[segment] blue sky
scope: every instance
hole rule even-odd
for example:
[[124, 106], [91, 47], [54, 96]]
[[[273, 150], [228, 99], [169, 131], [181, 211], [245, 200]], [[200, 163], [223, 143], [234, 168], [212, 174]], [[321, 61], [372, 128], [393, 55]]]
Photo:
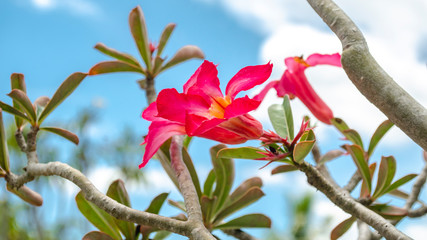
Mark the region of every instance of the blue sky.
[[[315, 53], [331, 53], [340, 51], [340, 43], [304, 1], [254, 0], [187, 0], [183, 1], [165, 0], [152, 1], [38, 0], [5, 0], [0, 3], [0, 100], [10, 102], [6, 95], [10, 87], [9, 78], [11, 73], [18, 72], [25, 74], [29, 96], [32, 101], [42, 95], [52, 96], [56, 88], [70, 74], [77, 71], [86, 72], [96, 63], [110, 58], [93, 49], [95, 43], [102, 42], [108, 46], [137, 56], [137, 50], [130, 34], [127, 20], [130, 10], [138, 4], [143, 8], [150, 38], [155, 43], [166, 23], [175, 22], [177, 26], [165, 50], [165, 54], [170, 56], [181, 47], [188, 44], [197, 45], [204, 51], [207, 59], [219, 65], [219, 76], [222, 86], [239, 70], [245, 66], [265, 63], [271, 60], [274, 65], [273, 79], [279, 78], [284, 69], [283, 59], [288, 56]], [[423, 25], [427, 4], [421, 0], [402, 3], [389, 3], [385, 0], [371, 2], [366, 0], [355, 3], [342, 0], [338, 2], [364, 31], [372, 52], [379, 62], [403, 87], [425, 106], [427, 102], [427, 77], [425, 45], [427, 30]], [[140, 76], [133, 74], [110, 74], [86, 78], [80, 86], [48, 119], [72, 119], [77, 110], [94, 102], [103, 102], [102, 121], [90, 134], [113, 136], [118, 126], [129, 125], [144, 136], [148, 123], [139, 117], [146, 104], [144, 95], [135, 82]], [[358, 93], [340, 68], [316, 67], [306, 72], [319, 95], [330, 105], [336, 116], [341, 117], [362, 134], [362, 138], [367, 141], [377, 125], [386, 118]], [[252, 211], [262, 211], [278, 221], [276, 228], [283, 230], [285, 207], [282, 203], [286, 192], [291, 191], [300, 194], [311, 190], [307, 187], [301, 174], [294, 174], [270, 177], [268, 169], [258, 170], [264, 163], [237, 160], [237, 181], [256, 175], [264, 177], [266, 195]], [[398, 175], [414, 172], [422, 166], [421, 149], [395, 128], [387, 136], [374, 157], [377, 161], [382, 155], [395, 155], [398, 160]], [[181, 90], [183, 84], [201, 63], [196, 59], [176, 67], [160, 75], [157, 80], [157, 90], [168, 87]], [[203, 180], [209, 169], [208, 150], [214, 143], [206, 140], [196, 140], [191, 151]], [[319, 123], [316, 132], [323, 152], [337, 148], [344, 142], [338, 139], [342, 137], [332, 128]], [[343, 157], [331, 164], [333, 175], [344, 182], [355, 169], [350, 159]], [[270, 128], [265, 110], [269, 105], [281, 101], [271, 92], [259, 110], [253, 114], [263, 122], [266, 128]], [[147, 199], [162, 191], [171, 191], [171, 185], [152, 182], [153, 188], [136, 195], [135, 199]], [[154, 179], [163, 179], [157, 163], [151, 161], [147, 166], [147, 174]], [[107, 180], [98, 180], [107, 171], [114, 171], [110, 165], [92, 174], [101, 190]], [[309, 112], [297, 99], [293, 104], [296, 119]], [[287, 182], [298, 182], [297, 188], [281, 187]], [[319, 206], [327, 204], [319, 194]], [[135, 159], [135, 166], [140, 163], [140, 159]], [[260, 237], [263, 231], [254, 231]], [[139, 185], [134, 183], [136, 194]], [[342, 220], [345, 215], [336, 213]], [[400, 12], [398, 19], [395, 11]], [[147, 205], [141, 202], [141, 208]], [[256, 90], [247, 94], [254, 94]]]

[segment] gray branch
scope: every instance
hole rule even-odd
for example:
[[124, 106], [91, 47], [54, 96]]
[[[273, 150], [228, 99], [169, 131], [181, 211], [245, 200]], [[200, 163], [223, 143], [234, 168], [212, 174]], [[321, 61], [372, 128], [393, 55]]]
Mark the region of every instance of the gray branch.
[[258, 239], [249, 234], [245, 232], [240, 229], [223, 229], [225, 230], [221, 230], [226, 234], [235, 237], [236, 239], [243, 240], [258, 240]]
[[349, 17], [331, 0], [307, 0], [310, 5], [337, 36], [341, 41], [343, 49], [341, 62], [346, 73], [352, 82], [365, 97], [379, 109], [397, 126], [415, 142], [425, 150], [427, 151], [427, 110], [403, 89], [385, 72], [371, 55], [366, 42], [362, 33]]

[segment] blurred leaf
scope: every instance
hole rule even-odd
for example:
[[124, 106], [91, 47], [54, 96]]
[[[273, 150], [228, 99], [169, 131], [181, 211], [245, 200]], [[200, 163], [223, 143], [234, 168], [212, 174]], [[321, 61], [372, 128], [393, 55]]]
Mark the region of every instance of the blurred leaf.
[[196, 46], [191, 45], [187, 45], [179, 49], [176, 53], [169, 61], [165, 63], [161, 70], [162, 71], [173, 66], [185, 61], [195, 58], [204, 59], [204, 54], [200, 48]]
[[47, 105], [40, 115], [38, 121], [40, 125], [48, 115], [60, 104], [72, 93], [83, 80], [87, 75], [86, 73], [77, 72], [72, 74], [60, 85]]
[[301, 163], [308, 154], [309, 154], [315, 143], [315, 140], [310, 140], [312, 141], [301, 141], [296, 144], [293, 151], [293, 160], [298, 163]]
[[171, 139], [168, 139], [160, 148], [157, 152], [156, 155], [160, 162], [163, 168], [168, 175], [168, 176], [172, 181], [178, 190], [179, 190], [179, 186], [178, 181], [176, 177], [175, 173], [172, 169], [171, 164], [169, 149], [170, 147]]
[[170, 193], [161, 193], [152, 200], [149, 206], [145, 211], [146, 212], [147, 212], [155, 214], [159, 214], [159, 212], [164, 203], [167, 198], [169, 194]]
[[35, 206], [42, 206], [43, 202], [43, 199], [40, 194], [32, 190], [26, 186], [24, 185], [17, 189], [12, 188], [9, 184], [6, 184], [7, 189], [8, 191], [13, 193], [19, 197], [23, 200]]
[[286, 130], [288, 131], [289, 141], [292, 141], [294, 138], [294, 128], [293, 119], [292, 108], [291, 110], [289, 95], [285, 95], [283, 98], [283, 104], [282, 102], [283, 110], [284, 108]]
[[153, 69], [152, 71], [154, 76], [158, 74], [160, 72], [162, 65], [164, 61], [165, 60], [158, 56], [156, 56], [154, 60], [154, 64]]
[[78, 146], [79, 140], [78, 136], [71, 132], [67, 130], [61, 128], [53, 127], [41, 127], [40, 130], [42, 130], [54, 133], [72, 142]]
[[27, 120], [29, 122], [31, 121], [29, 117], [26, 116], [26, 115], [16, 108], [13, 107], [7, 104], [0, 101], [0, 108], [6, 112], [7, 112], [14, 115], [14, 116]]
[[398, 189], [396, 189], [389, 192], [389, 194], [393, 196], [401, 198], [407, 200], [405, 199], [409, 198], [409, 194]]
[[194, 138], [186, 135], [185, 134], [183, 142], [183, 146], [188, 149], [191, 142], [192, 140]]
[[10, 172], [10, 163], [8, 150], [7, 143], [7, 139], [5, 130], [4, 125], [2, 113], [2, 108], [0, 108], [0, 165], [1, 169], [8, 173]]
[[102, 43], [97, 43], [94, 48], [107, 55], [117, 59], [117, 60], [128, 63], [131, 65], [133, 65], [138, 68], [140, 68], [139, 61], [132, 56], [128, 54], [120, 52], [114, 49], [108, 47]]
[[143, 12], [140, 6], [137, 6], [130, 12], [129, 17], [129, 23], [131, 31], [132, 34], [138, 49], [141, 55], [141, 56], [145, 63], [148, 71], [152, 70], [151, 69], [151, 53], [149, 47], [148, 36], [146, 28], [145, 18], [144, 17]]
[[49, 97], [45, 96], [41, 96], [36, 99], [33, 104], [34, 108], [35, 109], [37, 118], [38, 118], [43, 110], [46, 106], [49, 101], [50, 101]]
[[262, 214], [248, 214], [229, 221], [223, 224], [216, 226], [215, 225], [215, 229], [230, 229], [249, 228], [270, 228], [271, 226], [271, 219], [266, 216]]
[[288, 116], [287, 116], [284, 110], [284, 106], [280, 104], [272, 104], [268, 109], [268, 114], [273, 127], [276, 133], [281, 137], [286, 139], [286, 138], [290, 139], [290, 129], [288, 129], [287, 117], [290, 117]]
[[[363, 198], [367, 198], [371, 196], [370, 188], [369, 190], [368, 187], [365, 181], [363, 179], [362, 183], [360, 197]], [[370, 178], [372, 179], [376, 168], [376, 163], [372, 163], [369, 167], [370, 174]]]
[[102, 232], [97, 231], [93, 231], [88, 233], [81, 239], [84, 240], [115, 240], [107, 234]]
[[222, 149], [226, 148], [225, 144], [220, 144], [215, 146], [210, 149], [211, 158], [215, 173], [216, 179], [216, 186], [213, 195], [217, 197], [216, 201], [214, 205], [214, 211], [221, 209], [231, 190], [234, 179], [234, 163], [232, 159], [228, 158], [224, 158], [218, 157], [218, 152]]
[[211, 197], [212, 193], [212, 189], [214, 184], [216, 180], [215, 171], [212, 169], [209, 173], [205, 181], [204, 185], [203, 194], [209, 197]]
[[396, 161], [393, 156], [385, 157], [383, 156], [380, 164], [376, 188], [374, 192], [373, 197], [375, 199], [380, 196], [383, 191], [388, 187], [389, 187], [394, 177], [396, 170]]
[[109, 235], [114, 239], [121, 239], [121, 235], [118, 231], [118, 228], [114, 221], [114, 218], [98, 207], [85, 199], [81, 191], [75, 197], [78, 208], [83, 215], [96, 227], [101, 231]]
[[247, 206], [261, 198], [264, 194], [262, 190], [258, 187], [252, 187], [241, 197], [232, 203], [228, 206], [222, 209], [216, 216], [214, 223], [218, 223], [222, 221], [225, 218], [235, 212]]
[[363, 180], [367, 183], [368, 191], [371, 192], [371, 181], [369, 169], [368, 165], [365, 159], [365, 155], [363, 150], [360, 146], [356, 145], [344, 145], [347, 150], [351, 155], [353, 160], [362, 176]]
[[140, 68], [133, 65], [131, 65], [125, 62], [119, 61], [105, 61], [97, 64], [92, 67], [89, 71], [89, 75], [95, 75], [107, 73], [120, 72], [134, 72], [141, 73], [145, 75], [145, 72]]
[[[19, 73], [13, 73], [11, 76], [11, 89], [18, 89], [26, 93], [26, 84], [24, 79], [24, 75]], [[23, 119], [20, 118], [15, 116], [15, 122], [18, 129], [22, 127], [24, 123]], [[19, 105], [16, 101], [13, 101], [13, 107], [17, 109], [22, 112]]]
[[272, 170], [271, 174], [273, 175], [275, 174], [288, 172], [297, 170], [298, 168], [292, 165], [281, 165], [277, 167]]
[[176, 201], [169, 199], [168, 200], [168, 204], [177, 208], [184, 212], [186, 212], [186, 210], [184, 202], [180, 201]]
[[383, 217], [387, 219], [392, 219], [397, 220], [402, 218], [408, 214], [408, 211], [405, 209], [393, 206], [391, 206], [384, 204], [375, 204], [368, 207], [373, 210], [379, 214]]
[[163, 51], [164, 48], [169, 39], [169, 38], [173, 31], [176, 25], [177, 24], [171, 23], [169, 23], [164, 29], [159, 40], [159, 42], [157, 50], [157, 56], [160, 56]]
[[[117, 179], [110, 185], [107, 191], [107, 196], [108, 196], [118, 202], [128, 207], [131, 207], [129, 196], [125, 187], [124, 183], [121, 179]], [[135, 227], [134, 223], [129, 222], [113, 218], [117, 226], [123, 234], [124, 235], [126, 239], [133, 240], [135, 239]]]
[[205, 223], [210, 223], [213, 211], [213, 206], [216, 201], [216, 197], [211, 198], [205, 195], [201, 195], [203, 196], [200, 199], [200, 204], [203, 215], [203, 219]]
[[199, 179], [197, 173], [192, 160], [186, 148], [184, 147], [183, 146], [182, 151], [183, 160], [185, 164], [186, 165], [192, 179], [192, 181], [193, 183], [199, 198], [200, 198], [202, 194]]
[[0, 167], [0, 178], [3, 177], [7, 176], [6, 175], [6, 172]]
[[368, 150], [368, 156], [371, 156], [373, 152], [373, 151], [378, 143], [387, 132], [394, 124], [389, 120], [386, 120], [382, 123], [381, 123], [374, 133], [370, 141], [369, 147]]
[[154, 237], [153, 240], [162, 240], [167, 238], [171, 233], [172, 232], [164, 231], [158, 231]]
[[349, 129], [348, 125], [344, 122], [345, 121], [339, 118], [333, 118], [331, 121], [332, 124], [341, 132], [342, 132]]
[[331, 150], [323, 155], [320, 159], [318, 165], [320, 165], [335, 159], [345, 154], [343, 151], [339, 150]]
[[300, 140], [301, 141], [308, 141], [315, 140], [315, 135], [313, 130], [311, 129], [305, 131], [304, 132], [301, 137]]
[[253, 177], [246, 180], [237, 187], [226, 200], [224, 207], [226, 207], [233, 203], [239, 199], [253, 187], [256, 187], [261, 188], [263, 184], [262, 181], [262, 179], [258, 177]]
[[356, 218], [354, 217], [350, 217], [339, 224], [331, 231], [331, 235], [330, 236], [331, 240], [335, 240], [339, 238], [347, 232], [356, 220]]
[[393, 183], [387, 188], [384, 191], [381, 195], [387, 194], [388, 193], [399, 188], [399, 187], [408, 182], [417, 176], [417, 174], [409, 174], [399, 179]]
[[31, 123], [35, 123], [36, 121], [36, 115], [35, 110], [31, 102], [26, 93], [21, 90], [17, 89], [13, 89], [8, 95], [10, 97], [16, 102], [18, 103], [20, 107], [27, 115], [31, 121]]
[[358, 132], [353, 129], [347, 129], [342, 132], [347, 139], [353, 143], [359, 146], [363, 149], [364, 149], [363, 142]]
[[256, 159], [265, 157], [266, 156], [260, 153], [261, 152], [266, 152], [257, 148], [251, 147], [241, 147], [239, 148], [225, 148], [219, 151], [218, 154], [218, 158], [229, 158], [248, 159]]

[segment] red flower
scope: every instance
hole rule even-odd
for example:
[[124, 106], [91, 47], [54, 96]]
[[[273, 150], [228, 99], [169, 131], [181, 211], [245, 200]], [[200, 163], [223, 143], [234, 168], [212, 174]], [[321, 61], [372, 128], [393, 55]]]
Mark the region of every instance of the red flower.
[[295, 96], [299, 98], [313, 114], [317, 119], [327, 124], [331, 124], [330, 120], [333, 118], [333, 114], [331, 110], [316, 93], [308, 81], [304, 71], [309, 67], [324, 64], [341, 67], [340, 55], [337, 53], [332, 55], [312, 54], [305, 60], [301, 57], [290, 57], [285, 59], [285, 64], [287, 69], [280, 80], [270, 82], [254, 99], [260, 100], [264, 98], [269, 89], [273, 87], [275, 88], [279, 97], [282, 97], [287, 94], [292, 100]]
[[185, 135], [202, 137], [228, 144], [237, 144], [242, 143], [250, 139], [257, 139], [263, 134], [262, 124], [247, 113], [257, 108], [261, 101], [252, 99], [247, 96], [240, 98], [235, 98], [239, 92], [248, 90], [266, 81], [271, 74], [272, 64], [249, 66], [242, 69], [229, 81], [224, 96], [219, 87], [218, 73], [215, 64], [205, 61], [196, 71], [185, 84], [183, 88], [183, 93], [178, 93], [176, 89], [165, 89], [160, 92], [158, 96], [157, 101], [153, 103], [143, 112], [142, 117], [147, 120], [152, 122], [149, 127], [149, 131], [144, 143], [147, 144], [142, 163], [139, 168], [144, 167], [149, 160], [157, 151], [162, 144], [173, 135]]

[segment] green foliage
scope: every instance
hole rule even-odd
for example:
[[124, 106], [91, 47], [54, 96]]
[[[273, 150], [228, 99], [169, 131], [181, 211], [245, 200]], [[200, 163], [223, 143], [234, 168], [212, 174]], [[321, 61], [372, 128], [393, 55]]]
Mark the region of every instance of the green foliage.
[[336, 240], [347, 232], [356, 220], [356, 218], [354, 217], [350, 217], [339, 224], [332, 230], [330, 235], [331, 239], [332, 240]]
[[2, 109], [0, 107], [0, 175], [4, 175], [6, 172], [10, 172], [9, 153], [8, 154], [7, 140], [4, 126], [2, 113]]

